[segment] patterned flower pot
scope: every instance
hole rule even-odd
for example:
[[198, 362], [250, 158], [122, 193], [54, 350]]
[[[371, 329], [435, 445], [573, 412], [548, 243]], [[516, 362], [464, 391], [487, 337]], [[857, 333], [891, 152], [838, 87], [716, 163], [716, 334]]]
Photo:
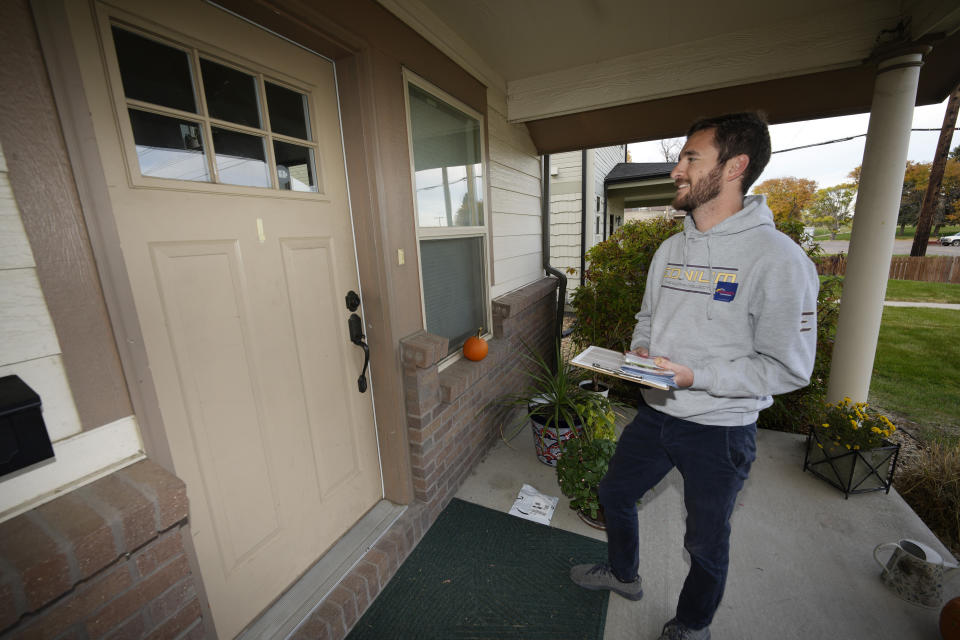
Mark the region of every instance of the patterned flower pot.
[[804, 466], [804, 470], [812, 473], [842, 491], [846, 497], [853, 494], [882, 490], [889, 494], [900, 446], [885, 440], [882, 446], [866, 450], [849, 450], [824, 437], [812, 427], [808, 435]]
[[[539, 461], [550, 466], [556, 467], [561, 454], [561, 441], [565, 442], [576, 436], [574, 428], [561, 425], [558, 429], [552, 426], [548, 428], [545, 425], [545, 418], [538, 415], [532, 415], [530, 424], [533, 431], [536, 454]], [[575, 425], [576, 432], [582, 431], [582, 425]]]

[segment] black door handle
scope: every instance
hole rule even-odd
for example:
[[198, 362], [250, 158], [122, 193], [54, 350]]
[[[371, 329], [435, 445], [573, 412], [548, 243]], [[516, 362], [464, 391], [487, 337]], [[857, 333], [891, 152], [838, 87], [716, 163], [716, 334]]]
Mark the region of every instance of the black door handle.
[[363, 333], [362, 320], [356, 313], [351, 313], [348, 322], [349, 333], [351, 342], [360, 347], [364, 350], [364, 364], [360, 375], [357, 380], [359, 392], [364, 393], [367, 388], [366, 372], [369, 362], [369, 348], [365, 341], [365, 337]]

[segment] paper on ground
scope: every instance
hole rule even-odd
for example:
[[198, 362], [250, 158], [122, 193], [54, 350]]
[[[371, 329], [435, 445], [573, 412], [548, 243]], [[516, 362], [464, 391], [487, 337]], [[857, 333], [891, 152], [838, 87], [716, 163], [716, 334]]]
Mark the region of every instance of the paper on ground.
[[524, 484], [520, 490], [517, 498], [510, 510], [509, 514], [545, 525], [549, 525], [558, 502], [560, 498], [544, 495], [530, 485]]

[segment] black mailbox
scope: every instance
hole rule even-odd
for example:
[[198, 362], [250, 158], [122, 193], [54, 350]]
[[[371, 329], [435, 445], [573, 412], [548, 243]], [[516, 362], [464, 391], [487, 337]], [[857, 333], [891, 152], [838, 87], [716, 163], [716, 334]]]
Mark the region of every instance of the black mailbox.
[[53, 449], [42, 417], [40, 397], [16, 375], [0, 377], [0, 476], [7, 474], [46, 459], [54, 457]]

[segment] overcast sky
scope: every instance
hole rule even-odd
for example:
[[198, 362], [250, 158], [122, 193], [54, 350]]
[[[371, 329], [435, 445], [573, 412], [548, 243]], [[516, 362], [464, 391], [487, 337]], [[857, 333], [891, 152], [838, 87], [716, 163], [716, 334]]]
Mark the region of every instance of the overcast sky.
[[[775, 153], [779, 150], [867, 133], [869, 114], [862, 114], [770, 126], [774, 154], [758, 182], [771, 178], [790, 176], [815, 180], [820, 188], [847, 182], [849, 171], [862, 163], [865, 136], [853, 140], [782, 153]], [[936, 128], [938, 131], [912, 132], [907, 159], [920, 162], [932, 162], [946, 106], [945, 100], [942, 104], [915, 108], [912, 128]], [[633, 162], [663, 162], [658, 142], [630, 143], [629, 148]], [[955, 131], [950, 149], [960, 144], [960, 132]]]

